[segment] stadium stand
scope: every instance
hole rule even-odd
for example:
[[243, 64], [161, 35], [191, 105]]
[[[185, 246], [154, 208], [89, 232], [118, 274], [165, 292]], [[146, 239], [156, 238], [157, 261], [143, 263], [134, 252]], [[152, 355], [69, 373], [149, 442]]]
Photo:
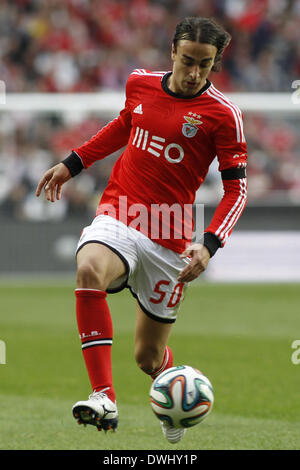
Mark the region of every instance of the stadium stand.
[[[127, 77], [134, 68], [146, 67], [161, 70], [170, 70], [169, 50], [173, 31], [179, 18], [190, 15], [213, 16], [232, 34], [233, 40], [225, 55], [222, 72], [210, 75], [214, 85], [224, 92], [292, 92], [291, 84], [300, 74], [300, 48], [298, 37], [300, 2], [289, 0], [276, 1], [272, 0], [214, 0], [210, 2], [189, 0], [182, 1], [158, 0], [73, 0], [40, 2], [36, 0], [16, 0], [12, 2], [3, 0], [0, 6], [0, 79], [5, 82], [7, 93], [63, 92], [68, 93], [122, 90]], [[0, 150], [0, 213], [21, 220], [43, 217], [44, 213], [37, 204], [37, 211], [26, 210], [33, 202], [35, 185], [43, 171], [66, 156], [71, 148], [82, 143], [106, 123], [105, 118], [96, 113], [83, 117], [58, 113], [13, 113], [7, 114], [0, 112], [0, 137], [2, 142]], [[249, 153], [249, 203], [272, 202], [299, 204], [300, 199], [299, 123], [294, 116], [281, 116], [277, 114], [249, 113], [244, 117]], [[51, 217], [60, 219], [68, 215], [93, 210], [117, 156], [115, 155], [70, 183], [64, 194], [64, 203], [51, 212]], [[206, 200], [214, 205], [219, 195], [215, 173], [206, 181]]]

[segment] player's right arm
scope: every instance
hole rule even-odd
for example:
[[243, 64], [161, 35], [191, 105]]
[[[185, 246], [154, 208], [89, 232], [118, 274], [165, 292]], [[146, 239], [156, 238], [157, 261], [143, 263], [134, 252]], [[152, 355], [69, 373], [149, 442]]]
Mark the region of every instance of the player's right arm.
[[124, 109], [120, 112], [119, 116], [105, 126], [95, 135], [81, 146], [73, 149], [71, 154], [59, 164], [54, 166], [45, 173], [37, 185], [36, 196], [38, 197], [44, 189], [47, 200], [53, 202], [60, 199], [62, 190], [62, 185], [71, 178], [75, 176], [85, 169], [92, 165], [96, 161], [102, 159], [123, 147], [127, 144], [130, 137], [131, 129], [131, 113], [128, 101], [129, 82], [132, 82], [132, 75], [128, 81], [126, 87], [126, 101]]
[[63, 163], [59, 163], [45, 172], [43, 176], [37, 185], [36, 194], [37, 198], [41, 193], [44, 188], [45, 195], [48, 201], [53, 202], [61, 198], [62, 187], [65, 182], [69, 180], [72, 176], [68, 168]]
[[130, 136], [131, 128], [131, 114], [125, 107], [117, 118], [112, 121], [103, 128], [94, 136], [80, 147], [73, 149], [71, 154], [60, 163], [49, 169], [43, 176], [39, 182], [36, 191], [36, 197], [40, 195], [43, 188], [47, 199], [52, 202], [60, 199], [62, 190], [62, 185], [72, 177], [76, 176], [84, 169], [88, 168], [96, 161], [104, 158], [127, 144]]
[[[73, 149], [70, 158], [75, 158], [74, 154], [81, 159], [82, 168], [88, 169], [95, 162], [102, 159], [127, 145], [130, 137], [131, 129], [131, 114], [127, 102], [126, 103], [125, 108], [120, 112], [119, 116], [110, 122], [100, 130], [89, 140], [79, 147]], [[69, 163], [66, 159], [65, 164]], [[76, 160], [75, 165], [79, 164]]]
[[[119, 116], [111, 121], [89, 140], [79, 147], [72, 149], [72, 154], [77, 156], [81, 161], [83, 169], [91, 166], [95, 161], [100, 160], [120, 149], [128, 144], [132, 128], [131, 102], [132, 98], [132, 94], [136, 93], [136, 76], [133, 72], [129, 77], [126, 84], [126, 100], [125, 105], [119, 114]], [[64, 161], [65, 165], [69, 163], [68, 161]], [[74, 156], [76, 163], [77, 166], [78, 162]]]

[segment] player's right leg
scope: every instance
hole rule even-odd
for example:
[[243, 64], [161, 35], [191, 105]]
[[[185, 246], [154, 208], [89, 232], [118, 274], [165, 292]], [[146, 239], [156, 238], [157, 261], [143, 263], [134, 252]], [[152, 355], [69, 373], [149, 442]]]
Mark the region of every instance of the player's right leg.
[[92, 243], [92, 242], [84, 245], [77, 254], [77, 288], [82, 288], [97, 289], [105, 291], [112, 282], [126, 273], [126, 268], [124, 263], [119, 256], [106, 245], [99, 243]]
[[116, 405], [112, 376], [111, 355], [111, 349], [113, 337], [113, 327], [110, 313], [106, 298], [106, 288], [114, 281], [126, 274], [126, 266], [119, 256], [105, 245], [98, 243], [86, 243], [79, 251], [77, 255], [77, 266], [76, 311], [78, 328], [82, 344], [82, 351], [93, 391], [88, 400], [77, 402], [73, 408], [73, 414], [79, 423], [96, 425], [99, 430], [116, 429], [118, 422], [118, 413]]

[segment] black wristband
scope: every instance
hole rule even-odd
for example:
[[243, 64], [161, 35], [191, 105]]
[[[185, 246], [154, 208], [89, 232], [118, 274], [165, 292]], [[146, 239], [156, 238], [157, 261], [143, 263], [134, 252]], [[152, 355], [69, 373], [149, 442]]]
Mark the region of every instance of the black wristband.
[[213, 257], [217, 250], [221, 247], [221, 243], [217, 236], [212, 233], [208, 232], [205, 232], [201, 243], [207, 248], [209, 252], [211, 257]]
[[246, 168], [228, 168], [230, 169], [222, 170], [221, 173], [222, 180], [232, 180], [245, 178], [247, 177], [246, 172]]
[[73, 177], [79, 174], [84, 168], [84, 167], [80, 158], [74, 151], [70, 155], [61, 162], [62, 163], [68, 168], [72, 177]]

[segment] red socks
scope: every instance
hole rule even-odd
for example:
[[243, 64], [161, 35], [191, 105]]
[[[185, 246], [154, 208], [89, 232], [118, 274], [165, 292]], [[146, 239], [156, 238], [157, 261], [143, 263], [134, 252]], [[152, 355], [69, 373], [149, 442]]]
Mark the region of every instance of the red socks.
[[83, 354], [91, 384], [93, 391], [99, 391], [105, 388], [110, 387], [105, 392], [112, 401], [115, 402], [115, 392], [113, 387], [111, 357], [111, 350], [113, 334], [113, 327], [110, 313], [106, 298], [106, 292], [94, 289], [80, 289], [75, 289], [77, 322], [82, 345]]
[[[111, 349], [113, 338], [113, 327], [110, 313], [106, 298], [106, 292], [100, 290], [84, 288], [75, 289], [77, 322], [82, 346], [83, 355], [93, 391], [99, 391], [108, 388], [105, 392], [112, 401], [115, 402], [115, 392], [113, 386], [111, 356]], [[173, 354], [170, 348], [166, 346], [164, 357], [161, 365], [151, 376], [153, 381], [160, 373], [173, 366]]]
[[164, 357], [163, 361], [160, 367], [152, 374], [151, 375], [151, 376], [154, 381], [156, 377], [165, 370], [172, 367], [173, 365], [173, 353], [169, 346], [166, 346]]

